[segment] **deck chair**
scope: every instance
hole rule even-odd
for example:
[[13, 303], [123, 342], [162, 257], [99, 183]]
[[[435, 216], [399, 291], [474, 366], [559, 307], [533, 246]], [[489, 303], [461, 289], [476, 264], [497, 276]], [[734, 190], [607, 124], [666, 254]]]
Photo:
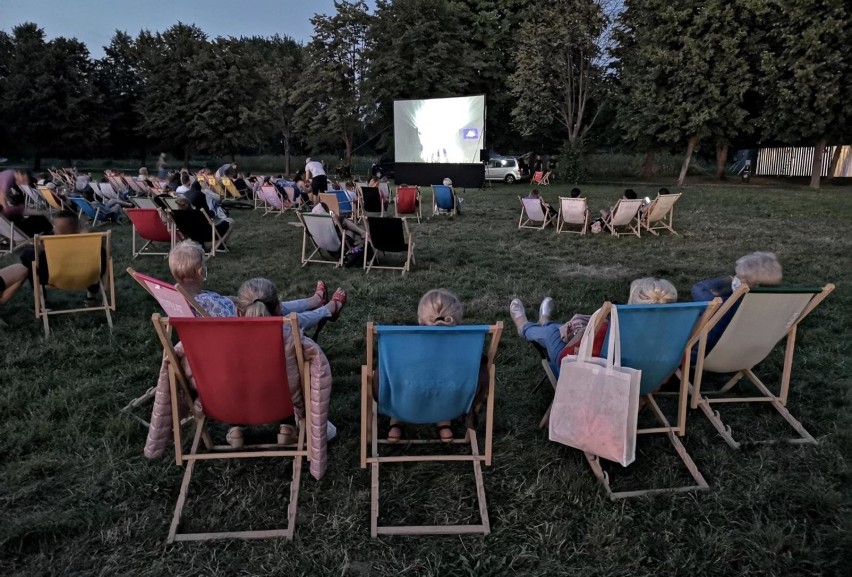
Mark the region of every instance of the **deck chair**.
[[[118, 193], [115, 192], [112, 186], [108, 183], [92, 183], [93, 189], [97, 196], [101, 198], [106, 201], [109, 200], [121, 200]], [[96, 185], [97, 189], [94, 188]]]
[[0, 212], [0, 238], [4, 238], [8, 240], [8, 248], [4, 248], [0, 247], [0, 255], [5, 255], [13, 253], [16, 250], [33, 242], [32, 238], [17, 228], [13, 222]]
[[262, 201], [264, 208], [263, 217], [271, 213], [279, 215], [287, 211], [288, 209], [283, 199], [275, 186], [270, 184], [265, 184], [260, 187], [257, 193], [257, 197]]
[[[581, 198], [559, 197], [559, 211], [556, 228], [557, 234], [562, 232], [583, 235], [587, 234], [589, 223], [589, 213], [587, 199]], [[565, 230], [570, 225], [575, 225], [580, 227], [580, 231], [574, 230]]]
[[[621, 365], [641, 370], [640, 396], [644, 398], [647, 406], [653, 413], [660, 426], [637, 429], [637, 435], [656, 434], [666, 434], [696, 484], [673, 488], [647, 489], [616, 492], [612, 490], [608, 474], [603, 471], [598, 457], [588, 453], [584, 454], [596, 477], [603, 485], [609, 497], [613, 500], [637, 496], [669, 492], [685, 492], [695, 490], [704, 490], [709, 487], [679, 439], [685, 434], [689, 383], [682, 375], [689, 375], [690, 359], [688, 352], [696, 343], [705, 342], [706, 334], [705, 328], [720, 304], [720, 299], [711, 302], [679, 303], [651, 305], [617, 305], [621, 334]], [[677, 414], [676, 423], [672, 424], [655, 399], [656, 392], [664, 382], [679, 370], [682, 377], [677, 396]], [[612, 305], [604, 303], [604, 316], [608, 316]], [[606, 354], [607, 343], [604, 343], [602, 354]]]
[[341, 213], [341, 207], [340, 207], [337, 195], [333, 193], [320, 193], [317, 195], [320, 203], [324, 204], [328, 208], [328, 212], [339, 216], [343, 216]]
[[639, 238], [641, 235], [641, 230], [639, 210], [643, 204], [643, 199], [630, 199], [620, 198], [612, 208], [609, 219], [606, 222], [606, 226], [610, 231], [612, 235], [617, 237], [634, 234]]
[[[49, 320], [50, 315], [104, 311], [111, 331], [113, 325], [110, 311], [116, 311], [113, 265], [111, 254], [111, 231], [64, 235], [34, 236], [35, 258], [32, 265], [32, 278], [34, 291], [35, 316], [42, 319], [46, 336], [50, 335]], [[45, 254], [49, 274], [46, 287], [69, 291], [84, 291], [88, 286], [99, 285], [101, 300], [101, 305], [81, 308], [56, 310], [44, 308], [42, 287], [39, 278], [39, 255], [42, 250]], [[106, 254], [106, 270], [101, 271], [101, 251], [104, 247]]]
[[[302, 213], [296, 213], [303, 228], [302, 251], [301, 258], [302, 266], [311, 263], [331, 264], [338, 268], [343, 266], [347, 245], [345, 233], [334, 214]], [[308, 243], [309, 239], [314, 248], [310, 255], [307, 255]]]
[[410, 187], [398, 187], [396, 195], [396, 199], [394, 204], [395, 210], [395, 216], [403, 218], [410, 216], [416, 218], [419, 224], [422, 216], [422, 206], [419, 188], [412, 186]]
[[[468, 325], [451, 327], [417, 326], [375, 326], [372, 322], [367, 324], [366, 364], [362, 368], [361, 417], [361, 469], [371, 466], [371, 499], [370, 516], [371, 536], [386, 535], [489, 534], [490, 530], [481, 466], [491, 466], [492, 459], [495, 371], [494, 361], [503, 329], [502, 321], [492, 325]], [[472, 462], [481, 521], [478, 525], [413, 526], [379, 526], [380, 464], [424, 462]], [[477, 410], [474, 405], [483, 353], [487, 354], [488, 385], [485, 418], [484, 454], [480, 453], [476, 430], [468, 429], [464, 438], [453, 440], [454, 444], [470, 445], [470, 454], [458, 454], [382, 456], [378, 448], [387, 442], [378, 438], [378, 415], [383, 414], [411, 424], [435, 423]], [[400, 441], [405, 443], [442, 444], [441, 440]], [[378, 377], [377, 398], [373, 395], [374, 375]], [[373, 352], [378, 339], [377, 359], [374, 363]], [[486, 349], [486, 337], [489, 333], [491, 337]]]
[[[713, 410], [713, 404], [738, 403], [769, 403], [800, 436], [787, 442], [813, 444], [817, 442], [791, 414], [786, 407], [788, 398], [798, 325], [836, 288], [832, 283], [820, 288], [803, 288], [767, 287], [750, 289], [744, 284], [721, 306], [707, 327], [708, 331], [725, 316], [731, 313], [730, 322], [713, 348], [708, 352], [699, 346], [695, 368], [694, 386], [691, 390], [691, 407], [701, 409], [730, 447], [738, 449], [742, 444], [735, 440], [730, 429], [721, 419], [719, 412]], [[755, 375], [755, 367], [765, 360], [772, 350], [786, 337], [786, 346], [778, 395], [774, 393]], [[715, 392], [702, 392], [702, 377], [705, 372], [735, 374], [728, 382]], [[745, 376], [760, 393], [755, 396], [732, 396], [727, 394]]]
[[349, 217], [354, 219], [356, 216], [356, 207], [343, 190], [329, 191], [337, 197], [338, 206], [340, 211], [340, 215]]
[[[169, 374], [176, 464], [186, 467], [166, 542], [193, 541], [228, 538], [253, 539], [282, 537], [291, 540], [295, 530], [302, 462], [308, 455], [306, 432], [310, 427], [310, 409], [299, 422], [298, 441], [293, 445], [265, 444], [247, 445], [236, 451], [228, 445], [214, 445], [207, 429], [207, 420], [236, 425], [259, 425], [276, 423], [295, 415], [287, 375], [284, 327], [289, 326], [291, 335], [300, 335], [295, 316], [259, 318], [161, 318], [156, 313], [152, 318], [157, 334], [170, 361]], [[201, 460], [267, 458], [292, 460], [292, 473], [286, 527], [278, 529], [189, 533], [178, 532], [186, 499], [196, 462]], [[195, 423], [195, 431], [189, 452], [185, 452], [178, 402], [191, 399], [187, 378], [176, 355], [167, 327], [172, 327], [180, 338], [204, 414], [190, 407]], [[305, 407], [310, 407], [310, 388], [307, 382], [308, 367], [298, 337], [294, 338]], [[235, 353], [232, 344], [249, 341], [255, 344]]]
[[64, 209], [61, 201], [47, 186], [38, 186], [37, 189], [46, 203], [48, 207], [49, 214], [51, 214], [55, 211], [60, 211]]
[[48, 206], [42, 195], [28, 185], [20, 185], [19, 187], [24, 193], [26, 197], [25, 202], [27, 207], [38, 210], [45, 210]]
[[378, 187], [367, 187], [365, 186], [360, 188], [360, 191], [358, 195], [360, 207], [360, 218], [364, 219], [370, 214], [375, 215], [384, 216], [384, 204]]
[[226, 197], [225, 191], [221, 184], [214, 175], [210, 175], [206, 177], [206, 183], [210, 189], [221, 197]]
[[80, 217], [84, 214], [90, 219], [93, 227], [110, 222], [118, 222], [118, 214], [110, 211], [101, 203], [97, 201], [91, 202], [84, 198], [80, 197], [70, 197], [70, 201], [76, 206]]
[[[138, 195], [148, 195], [149, 191], [146, 184], [142, 181], [136, 181], [133, 177], [125, 175], [122, 179], [128, 189]], [[117, 193], [122, 191], [116, 190]]]
[[228, 248], [217, 231], [215, 224], [210, 218], [206, 211], [193, 209], [171, 209], [170, 215], [177, 231], [184, 237], [195, 241], [203, 245], [209, 242], [210, 248], [206, 253], [210, 256], [215, 256], [217, 252], [229, 252]]
[[110, 187], [115, 193], [120, 193], [124, 191], [128, 186], [125, 180], [120, 176], [116, 174], [112, 174], [114, 175], [106, 176]]
[[518, 229], [526, 228], [531, 229], [541, 230], [554, 223], [554, 217], [547, 214], [547, 210], [540, 198], [518, 197], [521, 204], [521, 212], [518, 225]]
[[[385, 217], [386, 218], [368, 216], [365, 221], [366, 231], [365, 245], [372, 248], [371, 258], [368, 259], [369, 250], [364, 250], [364, 267], [367, 273], [374, 268], [382, 269], [401, 270], [403, 275], [410, 270], [411, 265], [414, 264], [414, 243], [406, 220], [401, 218]], [[405, 262], [400, 266], [388, 266], [375, 264], [380, 253], [384, 256], [387, 252], [406, 253]]]
[[131, 203], [135, 205], [137, 208], [144, 209], [157, 209], [158, 205], [151, 198], [143, 197], [134, 197], [130, 199]]
[[643, 228], [652, 234], [659, 235], [659, 230], [666, 230], [675, 236], [677, 233], [672, 227], [674, 206], [683, 194], [679, 193], [673, 194], [658, 195], [645, 209], [640, 218], [640, 222]]
[[[173, 248], [175, 239], [171, 229], [163, 223], [159, 210], [155, 208], [145, 209], [136, 208], [124, 210], [132, 224], [132, 255], [134, 259], [138, 256], [145, 255], [168, 256], [170, 248]], [[169, 243], [169, 249], [164, 252], [154, 252], [152, 243]], [[137, 250], [137, 237], [146, 242]]]
[[383, 196], [385, 200], [389, 203], [394, 201], [391, 188], [388, 182], [380, 182], [378, 185], [378, 189]]
[[542, 180], [544, 176], [544, 172], [542, 171], [535, 171], [532, 176], [531, 179], [530, 184], [533, 185], [540, 185]]
[[452, 187], [444, 185], [432, 185], [433, 195], [433, 216], [440, 214], [446, 214], [452, 217], [456, 215], [457, 211], [457, 198]]
[[231, 179], [226, 177], [221, 177], [221, 183], [224, 188], [225, 192], [231, 197], [236, 200], [242, 199], [245, 197], [238, 190]]

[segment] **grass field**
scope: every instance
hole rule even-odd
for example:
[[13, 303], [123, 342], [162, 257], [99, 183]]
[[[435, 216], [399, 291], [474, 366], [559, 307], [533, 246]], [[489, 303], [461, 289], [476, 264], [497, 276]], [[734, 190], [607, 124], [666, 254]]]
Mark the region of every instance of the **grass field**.
[[[435, 218], [414, 226], [417, 265], [410, 275], [299, 265], [300, 230], [287, 224], [294, 216], [260, 218], [260, 212], [238, 211], [231, 253], [210, 260], [208, 288], [230, 295], [249, 276], [271, 277], [287, 298], [308, 295], [319, 277], [350, 292], [350, 302], [339, 322], [329, 325], [319, 339], [335, 375], [331, 415], [341, 434], [331, 446], [328, 474], [320, 483], [304, 475], [295, 540], [164, 545], [182, 473], [170, 455], [152, 462], [141, 455], [147, 430], [118, 409], [155, 383], [161, 354], [149, 319], [156, 305], [123, 271], [130, 263], [130, 226], [114, 227], [118, 309], [112, 334], [99, 313], [55, 318], [49, 340], [32, 314], [32, 295], [24, 290], [2, 309], [0, 403], [0, 575], [277, 575], [346, 576], [389, 575], [648, 575], [849, 575], [852, 558], [852, 375], [850, 368], [852, 293], [852, 190], [843, 187], [824, 191], [731, 187], [686, 188], [675, 218], [681, 237], [613, 238], [603, 235], [579, 238], [552, 232], [516, 231], [521, 185], [465, 192], [464, 215], [454, 220]], [[555, 297], [558, 318], [595, 310], [606, 298], [626, 302], [630, 280], [651, 274], [671, 279], [687, 301], [691, 284], [704, 278], [731, 274], [736, 257], [758, 248], [778, 252], [788, 285], [838, 284], [837, 290], [800, 328], [789, 407], [819, 441], [817, 446], [759, 445], [736, 452], [728, 448], [700, 413], [691, 413], [685, 445], [712, 488], [707, 492], [609, 502], [579, 452], [548, 441], [537, 425], [553, 394], [548, 385], [534, 389], [543, 373], [533, 350], [514, 333], [507, 309], [511, 297], [522, 297], [532, 317], [543, 296]], [[433, 287], [446, 287], [462, 297], [467, 323], [503, 321], [508, 325], [498, 354], [494, 465], [484, 473], [493, 533], [487, 537], [369, 538], [369, 473], [358, 468], [359, 369], [364, 359], [365, 322], [414, 323], [419, 296]], [[283, 525], [290, 472], [281, 463], [201, 464], [194, 478], [184, 516], [192, 529], [264, 528]], [[385, 467], [382, 522], [476, 522], [474, 487], [469, 468], [423, 466]], [[662, 485], [689, 478], [665, 439], [640, 438], [636, 463], [625, 470], [611, 466], [615, 488]], [[763, 438], [789, 433], [765, 406], [763, 410], [727, 408], [726, 419], [740, 436]], [[588, 187], [592, 210], [608, 206], [621, 192], [611, 187]], [[168, 279], [166, 261], [152, 256], [131, 262], [136, 269]], [[781, 374], [779, 350], [757, 372], [773, 385]], [[77, 304], [82, 296], [54, 297], [54, 306]], [[553, 186], [543, 191], [552, 202], [569, 187]]]

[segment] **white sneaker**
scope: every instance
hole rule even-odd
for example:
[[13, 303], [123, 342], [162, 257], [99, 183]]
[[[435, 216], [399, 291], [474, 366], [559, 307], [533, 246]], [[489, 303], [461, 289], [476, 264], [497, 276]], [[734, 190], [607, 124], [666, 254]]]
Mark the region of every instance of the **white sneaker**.
[[[525, 312], [525, 307], [520, 299], [513, 299], [510, 303], [509, 308], [510, 316], [515, 322], [519, 336], [523, 336], [522, 329], [524, 323], [528, 322]], [[520, 320], [521, 322], [516, 322]]]
[[546, 297], [540, 304], [538, 324], [542, 326], [546, 324], [551, 320], [555, 307], [555, 303], [551, 297]]
[[327, 442], [333, 440], [337, 435], [337, 429], [333, 423], [329, 420], [327, 423]]

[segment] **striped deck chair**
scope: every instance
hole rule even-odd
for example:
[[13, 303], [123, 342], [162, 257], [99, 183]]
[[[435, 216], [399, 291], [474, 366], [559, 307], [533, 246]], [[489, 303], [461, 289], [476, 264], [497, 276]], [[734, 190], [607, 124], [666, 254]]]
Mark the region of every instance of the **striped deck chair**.
[[395, 216], [404, 218], [410, 216], [416, 218], [419, 224], [422, 217], [422, 203], [419, 188], [415, 186], [409, 187], [397, 187], [396, 198], [394, 205], [395, 209]]
[[[42, 319], [46, 336], [50, 335], [49, 316], [61, 314], [104, 311], [111, 331], [113, 325], [110, 311], [115, 311], [115, 288], [113, 266], [111, 255], [111, 231], [102, 232], [62, 235], [36, 235], [34, 239], [35, 257], [32, 267], [35, 316]], [[48, 270], [47, 287], [68, 291], [83, 291], [91, 286], [98, 285], [101, 299], [101, 305], [70, 309], [44, 309], [40, 279], [40, 254], [43, 250]], [[105, 252], [106, 271], [101, 269], [102, 248]]]
[[[786, 407], [788, 398], [798, 325], [836, 288], [832, 283], [820, 288], [804, 288], [766, 287], [750, 289], [744, 284], [725, 302], [708, 325], [707, 331], [729, 313], [733, 315], [718, 341], [709, 352], [699, 346], [696, 360], [694, 384], [691, 390], [691, 407], [701, 409], [730, 447], [739, 449], [742, 444], [734, 439], [730, 428], [722, 421], [718, 412], [713, 410], [713, 404], [738, 403], [769, 403], [798, 434], [800, 438], [786, 439], [791, 443], [813, 443], [817, 442], [791, 414]], [[780, 342], [787, 338], [779, 390], [777, 395], [755, 375], [755, 367], [764, 361]], [[735, 374], [728, 382], [715, 392], [702, 391], [702, 377], [705, 372]], [[747, 378], [760, 394], [754, 396], [732, 396], [727, 394], [743, 377]]]
[[289, 208], [275, 186], [271, 184], [264, 184], [257, 190], [257, 196], [262, 202], [264, 207], [263, 217], [271, 213], [279, 215], [287, 211]]
[[[297, 212], [297, 216], [303, 228], [302, 251], [301, 258], [302, 266], [311, 263], [331, 264], [338, 268], [343, 266], [347, 245], [345, 233], [334, 214], [305, 213]], [[310, 255], [307, 255], [308, 240], [314, 248]]]
[[[401, 270], [403, 275], [410, 270], [411, 265], [414, 264], [414, 243], [406, 220], [401, 218], [387, 217], [383, 218], [368, 216], [365, 221], [366, 231], [365, 246], [372, 247], [372, 258], [368, 259], [369, 250], [364, 250], [364, 268], [367, 273], [374, 268], [382, 269]], [[381, 252], [382, 257], [389, 253], [405, 253], [405, 262], [399, 266], [391, 266], [375, 264]]]
[[[589, 213], [587, 199], [581, 198], [559, 197], [559, 211], [556, 228], [557, 233], [570, 233], [584, 235], [587, 233], [589, 225]], [[581, 230], [565, 230], [570, 225], [579, 226]]]
[[639, 238], [641, 235], [641, 230], [639, 210], [643, 204], [643, 199], [630, 199], [620, 198], [612, 208], [609, 217], [606, 221], [605, 225], [610, 231], [612, 235], [617, 237], [634, 234]]
[[8, 248], [0, 247], [0, 255], [12, 254], [17, 249], [32, 243], [33, 239], [17, 228], [13, 222], [0, 212], [0, 237], [4, 238], [8, 240]]
[[[361, 468], [371, 467], [371, 497], [370, 518], [371, 536], [386, 535], [489, 534], [490, 526], [481, 467], [491, 465], [492, 459], [495, 371], [494, 361], [503, 329], [502, 321], [492, 325], [468, 325], [451, 327], [397, 326], [377, 326], [367, 323], [366, 363], [362, 368], [361, 417]], [[430, 526], [379, 526], [380, 464], [424, 462], [471, 462], [473, 466], [481, 524]], [[486, 393], [484, 454], [480, 453], [476, 429], [467, 429], [464, 438], [452, 440], [452, 444], [469, 445], [471, 454], [408, 455], [382, 456], [378, 448], [388, 442], [378, 438], [378, 415], [382, 414], [412, 424], [430, 424], [478, 411], [473, 401]], [[478, 391], [484, 353], [487, 357], [484, 367], [488, 382], [486, 391]], [[441, 444], [446, 441], [434, 440], [402, 440], [401, 443]], [[486, 335], [490, 335], [490, 343], [486, 346]]]
[[454, 217], [457, 213], [457, 198], [452, 187], [444, 185], [432, 185], [433, 197], [433, 216], [440, 214], [445, 214]]
[[[305, 407], [311, 407], [311, 391], [307, 381], [308, 369], [299, 339], [292, 336], [300, 334], [295, 316], [259, 318], [161, 318], [156, 313], [151, 319], [169, 361], [169, 373], [175, 455], [177, 466], [186, 466], [168, 536], [167, 542], [229, 539], [294, 538], [302, 464], [310, 449], [305, 433], [311, 426], [310, 409], [302, 419], [295, 414], [287, 367], [285, 339], [293, 339], [300, 382], [291, 384], [301, 392]], [[179, 533], [184, 505], [196, 463], [203, 460], [266, 458], [293, 460], [286, 527], [278, 529]], [[290, 445], [274, 443], [246, 445], [236, 451], [229, 445], [216, 445], [207, 427], [208, 420], [231, 425], [272, 425], [293, 416], [297, 418], [299, 431], [297, 441]], [[188, 377], [184, 374], [167, 327], [173, 328], [179, 337], [204, 413], [200, 413], [193, 406]], [[189, 452], [184, 452], [179, 402], [185, 402], [195, 422], [195, 432]], [[235, 352], [233, 343], [254, 343]], [[272, 491], [280, 493], [279, 479]]]
[[[676, 423], [672, 424], [661, 408], [656, 399], [657, 390], [674, 374], [689, 375], [690, 365], [689, 350], [698, 343], [706, 340], [705, 328], [720, 304], [720, 299], [711, 302], [679, 303], [644, 305], [616, 305], [622, 337], [620, 341], [622, 366], [641, 370], [640, 395], [646, 402], [645, 406], [651, 410], [659, 425], [655, 427], [637, 428], [637, 435], [656, 434], [666, 434], [696, 484], [672, 488], [613, 491], [608, 474], [604, 472], [598, 457], [588, 453], [584, 454], [595, 475], [603, 485], [609, 497], [614, 500], [623, 498], [668, 492], [683, 492], [695, 490], [704, 490], [709, 487], [684, 447], [679, 438], [685, 434], [689, 385], [688, 378], [682, 378], [676, 397]], [[606, 318], [613, 305], [605, 302], [603, 311]], [[605, 341], [601, 355], [606, 356], [607, 345]]]
[[[155, 208], [143, 209], [137, 208], [135, 209], [126, 209], [125, 212], [132, 224], [132, 255], [134, 259], [141, 255], [167, 256], [175, 241], [175, 236], [170, 228], [163, 221], [159, 210]], [[164, 252], [155, 252], [151, 243], [169, 243], [169, 249]], [[137, 237], [145, 242], [137, 249]]]
[[678, 233], [672, 228], [674, 206], [683, 194], [672, 194], [658, 195], [645, 209], [641, 215], [640, 222], [642, 227], [647, 231], [655, 235], [659, 235], [658, 231], [665, 230], [674, 235]]
[[545, 206], [540, 198], [522, 197], [518, 197], [521, 204], [521, 211], [518, 224], [518, 230], [523, 228], [530, 229], [541, 230], [554, 223], [554, 216], [548, 214]]

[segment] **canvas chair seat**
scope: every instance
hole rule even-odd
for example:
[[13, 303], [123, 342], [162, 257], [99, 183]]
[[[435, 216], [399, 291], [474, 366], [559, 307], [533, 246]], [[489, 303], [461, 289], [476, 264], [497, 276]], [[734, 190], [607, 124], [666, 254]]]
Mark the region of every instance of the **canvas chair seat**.
[[26, 205], [34, 209], [40, 210], [47, 209], [48, 206], [43, 196], [28, 185], [21, 185], [19, 186], [26, 196]]
[[[718, 341], [709, 352], [699, 346], [697, 353], [694, 384], [691, 392], [691, 408], [700, 408], [730, 447], [740, 449], [741, 443], [733, 438], [731, 429], [722, 421], [719, 413], [713, 409], [713, 404], [746, 403], [770, 403], [798, 434], [799, 438], [785, 439], [790, 442], [816, 444], [816, 440], [786, 408], [790, 384], [797, 326], [836, 288], [831, 283], [820, 288], [767, 287], [752, 289], [745, 285], [738, 288], [719, 310], [709, 324], [707, 331], [732, 313], [730, 321]], [[780, 385], [777, 395], [753, 371], [784, 338], [787, 339]], [[713, 392], [701, 392], [703, 372], [734, 373], [733, 377], [721, 388]], [[729, 396], [729, 391], [745, 377], [759, 391], [756, 396]]]
[[620, 236], [628, 234], [634, 234], [638, 237], [641, 237], [641, 228], [639, 211], [642, 206], [643, 199], [629, 199], [621, 198], [616, 203], [611, 210], [610, 217], [605, 224], [613, 236]]
[[[364, 267], [368, 273], [373, 268], [401, 270], [403, 275], [410, 270], [410, 266], [414, 261], [414, 243], [406, 221], [400, 218], [386, 217], [367, 217], [365, 222], [367, 234], [364, 243], [372, 248], [372, 255], [368, 260], [369, 250], [364, 250]], [[406, 253], [404, 265], [394, 267], [385, 265], [381, 266], [375, 264], [380, 253]]]
[[16, 250], [33, 242], [33, 238], [29, 236], [16, 227], [15, 224], [0, 212], [0, 237], [4, 238], [8, 240], [8, 248], [0, 248], [0, 255], [10, 254]]
[[287, 208], [283, 199], [274, 185], [268, 184], [264, 184], [259, 189], [257, 193], [259, 198], [264, 202], [264, 211], [263, 216], [273, 213], [279, 215], [287, 210]]
[[70, 197], [71, 202], [78, 208], [80, 214], [85, 214], [91, 221], [93, 226], [112, 221], [117, 221], [118, 217], [118, 213], [110, 212], [104, 205], [97, 201], [91, 202], [84, 198], [80, 197]]
[[545, 206], [540, 198], [524, 197], [518, 197], [521, 204], [521, 212], [518, 227], [520, 229], [524, 228], [542, 230], [554, 222], [554, 216], [548, 214]]
[[216, 228], [215, 224], [210, 218], [205, 211], [193, 209], [171, 209], [170, 216], [176, 228], [184, 237], [202, 244], [210, 243], [210, 249], [207, 254], [214, 257], [217, 252], [227, 252], [228, 248], [222, 240]]
[[457, 199], [452, 187], [444, 185], [432, 185], [434, 202], [433, 207], [433, 216], [439, 214], [447, 214], [451, 216], [455, 215], [457, 211]]
[[[299, 339], [293, 336], [300, 334], [295, 316], [256, 318], [175, 318], [163, 319], [154, 314], [153, 321], [159, 338], [170, 361], [169, 368], [176, 464], [186, 467], [167, 542], [227, 538], [247, 539], [281, 537], [292, 539], [295, 530], [302, 462], [308, 455], [305, 432], [310, 426], [310, 411], [305, 411], [305, 419], [298, 418], [299, 434], [295, 446], [271, 444], [245, 446], [240, 450], [234, 450], [228, 445], [214, 445], [207, 429], [207, 420], [213, 420], [228, 424], [251, 425], [275, 424], [295, 415], [287, 374], [285, 338], [293, 338], [301, 377], [299, 385], [306, 407], [310, 406], [311, 393], [305, 377], [308, 373]], [[293, 462], [287, 526], [282, 529], [188, 533], [178, 533], [188, 489], [196, 462], [201, 459], [284, 458]], [[183, 374], [167, 328], [173, 327], [181, 342], [204, 414], [195, 411], [187, 377]], [[178, 403], [179, 393], [186, 402], [195, 422], [195, 433], [189, 453], [184, 453]], [[254, 346], [241, 348], [235, 353], [231, 344], [251, 342]]]
[[[571, 233], [583, 235], [587, 234], [589, 223], [589, 212], [586, 198], [559, 197], [559, 213], [557, 219], [557, 233]], [[569, 225], [580, 226], [580, 230], [565, 230]]]
[[665, 230], [674, 235], [678, 235], [672, 226], [674, 207], [682, 194], [671, 194], [659, 195], [647, 206], [641, 219], [641, 224], [650, 234], [659, 235], [659, 230]]
[[[33, 262], [32, 278], [34, 291], [35, 318], [42, 318], [46, 337], [50, 335], [49, 316], [61, 314], [104, 311], [111, 331], [113, 325], [110, 311], [115, 311], [115, 290], [112, 258], [111, 257], [111, 231], [106, 232], [42, 236], [37, 234], [34, 238], [35, 258]], [[69, 291], [83, 291], [91, 286], [98, 285], [102, 304], [73, 309], [45, 309], [39, 274], [39, 253], [44, 251], [48, 272], [47, 286], [55, 289]], [[102, 271], [102, 248], [104, 252], [106, 269]]]
[[47, 204], [50, 212], [54, 211], [60, 211], [64, 209], [60, 200], [48, 187], [44, 186], [39, 186], [37, 188], [42, 197]]
[[[310, 262], [315, 263], [333, 264], [337, 267], [342, 267], [347, 247], [345, 234], [334, 214], [314, 213], [304, 213], [298, 212], [297, 215], [303, 227], [302, 254], [302, 267]], [[311, 255], [307, 255], [308, 241], [313, 245], [314, 249]]]
[[[156, 252], [149, 248], [154, 243], [169, 243], [169, 249], [173, 248], [175, 238], [171, 229], [164, 224], [160, 212], [156, 208], [142, 209], [137, 208], [124, 210], [133, 225], [132, 240], [132, 252], [133, 258], [142, 255], [168, 256], [169, 251], [161, 252]], [[137, 250], [137, 237], [146, 242]]]
[[395, 216], [400, 217], [412, 216], [416, 217], [418, 224], [421, 220], [422, 210], [422, 204], [418, 187], [399, 187], [397, 190], [395, 204]]
[[158, 207], [156, 202], [150, 198], [140, 197], [130, 198], [131, 203], [135, 205], [138, 209], [157, 209]]
[[[361, 468], [371, 467], [371, 535], [436, 534], [489, 533], [490, 529], [481, 466], [490, 466], [492, 457], [494, 392], [495, 375], [494, 360], [502, 331], [502, 324], [445, 327], [403, 326], [377, 326], [367, 323], [367, 362], [362, 368]], [[467, 461], [473, 463], [481, 523], [476, 525], [413, 526], [379, 526], [380, 465], [392, 463], [421, 462]], [[470, 444], [470, 454], [383, 456], [378, 448], [385, 443], [378, 438], [378, 414], [391, 416], [409, 423], [433, 423], [458, 417], [477, 410], [473, 403], [477, 396], [484, 353], [486, 353], [485, 371], [488, 376], [486, 404], [484, 454], [480, 453], [476, 430], [468, 429], [464, 439], [454, 439], [455, 444]], [[377, 362], [373, 360], [374, 342], [378, 339]], [[443, 442], [435, 439], [418, 441], [425, 444]], [[486, 338], [489, 334], [491, 343], [486, 347]], [[378, 395], [372, 394], [375, 386]]]
[[367, 213], [377, 214], [384, 217], [384, 204], [379, 189], [376, 187], [365, 187], [361, 186], [360, 199], [361, 217], [366, 219]]

